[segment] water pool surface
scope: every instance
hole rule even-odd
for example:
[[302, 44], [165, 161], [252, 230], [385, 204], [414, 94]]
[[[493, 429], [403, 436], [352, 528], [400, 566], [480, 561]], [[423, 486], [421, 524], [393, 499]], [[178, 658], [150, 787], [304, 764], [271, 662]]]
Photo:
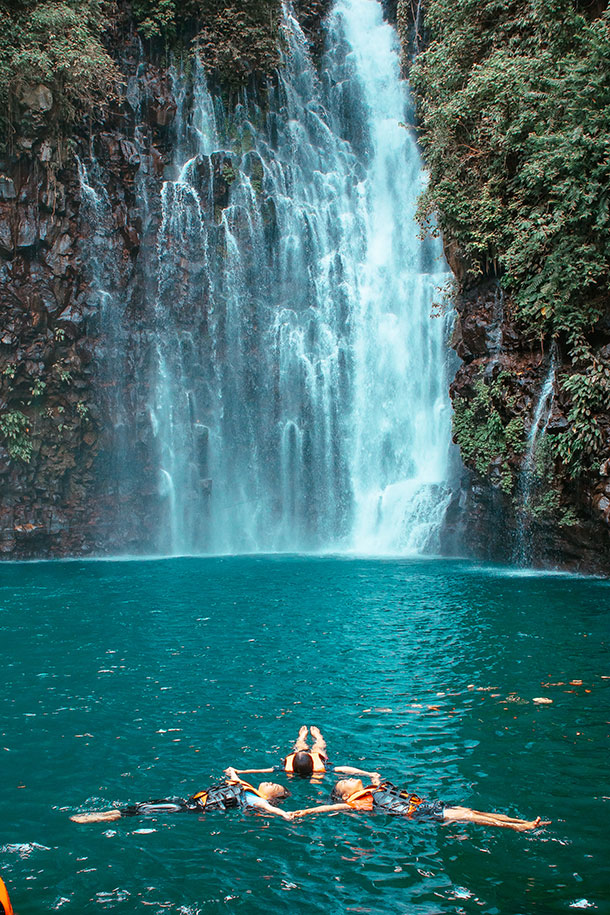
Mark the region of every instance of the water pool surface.
[[[461, 562], [255, 556], [222, 558], [14, 564], [0, 565], [0, 658], [4, 683], [0, 700], [0, 869], [19, 915], [56, 911], [91, 913], [314, 912], [341, 913], [554, 913], [583, 908], [610, 913], [610, 665], [608, 659], [610, 588], [606, 582], [562, 575], [523, 575]], [[173, 795], [186, 796], [220, 779], [224, 766], [270, 766], [287, 753], [301, 723], [321, 726], [333, 762], [371, 767], [426, 796], [520, 816], [549, 818], [553, 825], [529, 835], [468, 825], [436, 825], [358, 814], [321, 816], [291, 823], [236, 811], [77, 825], [68, 820], [73, 812]], [[287, 810], [327, 800], [334, 779], [328, 774], [320, 784], [291, 779]]]

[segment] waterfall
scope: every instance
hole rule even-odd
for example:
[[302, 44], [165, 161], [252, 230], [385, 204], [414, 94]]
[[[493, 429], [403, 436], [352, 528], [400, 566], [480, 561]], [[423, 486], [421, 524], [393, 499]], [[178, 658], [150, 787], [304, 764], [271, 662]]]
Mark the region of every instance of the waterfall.
[[225, 110], [219, 98], [210, 96], [199, 64], [190, 76], [174, 72], [175, 122], [174, 157], [155, 203], [144, 154], [137, 185], [144, 229], [145, 303], [136, 341], [138, 371], [132, 394], [148, 418], [151, 476], [156, 490], [144, 508], [157, 531], [149, 549], [166, 553], [344, 550], [390, 553], [433, 551], [448, 497], [450, 429], [445, 319], [431, 317], [434, 296], [448, 276], [439, 241], [419, 239], [414, 210], [425, 179], [415, 141], [405, 124], [413, 121], [412, 106], [400, 72], [398, 39], [376, 0], [337, 0], [327, 20], [327, 48], [318, 74], [309, 57], [307, 43], [289, 3], [284, 6], [284, 62], [263, 106], [245, 92], [235, 110]]
[[527, 564], [532, 545], [529, 514], [533, 487], [536, 475], [536, 453], [539, 443], [544, 435], [550, 418], [553, 402], [557, 357], [555, 344], [550, 353], [548, 370], [540, 392], [528, 434], [526, 448], [520, 476], [517, 499], [519, 504], [520, 516], [520, 522], [517, 534], [517, 543], [515, 559], [518, 564], [522, 566]]
[[125, 305], [126, 273], [115, 244], [116, 228], [111, 200], [106, 187], [105, 176], [95, 157], [91, 156], [89, 167], [77, 157], [77, 164], [80, 189], [80, 215], [83, 234], [83, 272], [89, 283], [89, 292], [86, 315], [89, 333], [97, 338], [96, 352], [98, 396], [110, 421], [101, 444], [103, 487], [110, 504], [108, 521], [117, 540], [122, 543], [129, 539], [126, 533], [127, 525], [123, 514], [125, 494], [129, 492], [133, 484], [129, 454], [132, 436], [132, 407], [125, 395], [121, 380], [124, 374], [124, 364], [131, 341], [123, 326], [122, 315]]
[[493, 377], [494, 368], [499, 364], [503, 343], [504, 301], [504, 291], [498, 282], [494, 291], [494, 296], [491, 314], [491, 321], [487, 329], [487, 350], [490, 357], [485, 372], [488, 377]]

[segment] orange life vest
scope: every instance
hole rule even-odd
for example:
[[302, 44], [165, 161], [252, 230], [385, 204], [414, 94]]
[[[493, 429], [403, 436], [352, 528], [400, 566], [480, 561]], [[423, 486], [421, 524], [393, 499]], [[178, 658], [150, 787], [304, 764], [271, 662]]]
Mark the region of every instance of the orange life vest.
[[371, 811], [373, 808], [373, 794], [374, 786], [368, 786], [355, 792], [343, 801], [346, 804], [354, 809]]
[[[313, 766], [313, 774], [321, 774], [326, 772], [326, 758], [317, 752], [305, 751], [312, 758]], [[284, 759], [284, 768], [286, 772], [290, 773], [294, 772], [293, 764], [296, 753], [294, 752]]]
[[13, 909], [8, 895], [8, 892], [2, 878], [0, 878], [0, 907], [5, 915], [14, 915]]

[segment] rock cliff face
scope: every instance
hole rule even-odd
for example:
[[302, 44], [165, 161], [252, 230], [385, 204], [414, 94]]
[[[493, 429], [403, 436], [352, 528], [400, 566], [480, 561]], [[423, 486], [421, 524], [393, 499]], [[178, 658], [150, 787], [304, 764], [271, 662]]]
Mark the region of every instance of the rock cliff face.
[[[0, 358], [1, 401], [0, 472], [2, 499], [0, 506], [0, 550], [13, 557], [83, 554], [104, 548], [109, 519], [101, 497], [108, 420], [98, 386], [91, 381], [98, 374], [99, 324], [98, 302], [92, 299], [88, 261], [93, 255], [92, 247], [110, 246], [118, 269], [127, 270], [139, 243], [139, 225], [131, 207], [137, 158], [132, 140], [133, 125], [125, 108], [116, 110], [95, 139], [98, 154], [114, 180], [109, 192], [114, 232], [92, 238], [83, 213], [83, 198], [75, 154], [87, 157], [92, 138], [76, 134], [67, 142], [52, 138], [53, 100], [44, 85], [28, 91], [21, 99], [20, 128], [12, 153], [1, 162], [0, 209], [0, 269], [2, 276]], [[164, 130], [173, 113], [166, 76], [153, 68], [147, 73], [148, 103], [145, 118], [152, 140], [150, 146], [151, 168], [162, 164]], [[126, 73], [136, 65], [130, 48], [125, 48], [124, 62]]]
[[[141, 485], [128, 496], [121, 492], [121, 468], [113, 462], [124, 411], [141, 409], [132, 391], [146, 371], [146, 347], [116, 354], [127, 341], [126, 328], [138, 325], [150, 287], [151, 264], [156, 252], [150, 248], [161, 218], [160, 192], [165, 171], [171, 164], [176, 110], [170, 66], [145, 59], [140, 39], [123, 17], [108, 39], [125, 81], [121, 96], [101, 123], [78, 123], [69, 139], [57, 131], [57, 100], [45, 85], [28, 86], [18, 93], [13, 119], [16, 131], [11, 147], [0, 159], [0, 553], [9, 558], [99, 554], [138, 549], [151, 538], [146, 528], [151, 502], [159, 498], [150, 465], [150, 422], [141, 422], [142, 433], [122, 452], [121, 461], [135, 471]], [[321, 46], [321, 18], [329, 6], [328, 0], [301, 0], [295, 5], [315, 53]], [[225, 206], [232, 165], [219, 156], [208, 179], [215, 208]], [[253, 86], [265, 74], [247, 76], [249, 48], [241, 48], [239, 64]], [[146, 222], [136, 200], [138, 192], [147, 196]], [[100, 265], [114, 288], [106, 290], [99, 285]], [[104, 196], [95, 185], [93, 170], [103, 175]], [[113, 315], [104, 314], [105, 300], [113, 297]]]
[[78, 243], [79, 189], [66, 147], [47, 140], [45, 126], [54, 101], [42, 85], [22, 97], [22, 104], [29, 117], [29, 130], [17, 136], [14, 155], [2, 162], [0, 190], [0, 321], [0, 403], [2, 411], [0, 446], [0, 484], [3, 492], [0, 507], [0, 550], [14, 556], [43, 555], [53, 548], [59, 553], [83, 552], [90, 538], [90, 523], [96, 508], [89, 503], [98, 438], [95, 407], [91, 402], [91, 378], [94, 348], [85, 326], [86, 287], [83, 281]]
[[[488, 276], [475, 284], [466, 280], [463, 263], [450, 242], [445, 245], [452, 270], [462, 285], [455, 301], [456, 315], [452, 344], [462, 362], [450, 389], [455, 412], [454, 431], [466, 468], [447, 515], [443, 546], [446, 553], [463, 553], [466, 542], [472, 554], [486, 559], [607, 574], [610, 563], [610, 462], [606, 460], [590, 472], [573, 479], [557, 474], [550, 447], [551, 438], [565, 434], [572, 405], [557, 379], [571, 368], [559, 346], [544, 349], [541, 341], [526, 337], [513, 320], [510, 298], [504, 296], [496, 279]], [[610, 415], [600, 417], [605, 443], [610, 444]]]

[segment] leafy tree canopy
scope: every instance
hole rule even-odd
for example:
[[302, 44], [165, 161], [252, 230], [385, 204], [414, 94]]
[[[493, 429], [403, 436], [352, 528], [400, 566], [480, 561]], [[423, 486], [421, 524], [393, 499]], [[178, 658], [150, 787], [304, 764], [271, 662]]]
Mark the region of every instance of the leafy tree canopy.
[[564, 333], [571, 344], [579, 343], [607, 308], [607, 281], [610, 271], [610, 12], [589, 18], [573, 0], [428, 0], [425, 11], [430, 44], [417, 58], [411, 73], [422, 123], [422, 138], [430, 171], [430, 182], [419, 209], [423, 224], [434, 224], [460, 244], [469, 265], [470, 280], [482, 273], [498, 273], [505, 288], [512, 291], [520, 319], [534, 332]]
[[61, 121], [73, 121], [87, 111], [104, 104], [112, 94], [119, 76], [117, 68], [102, 43], [101, 38], [107, 26], [108, 3], [103, 0], [0, 0], [0, 110], [5, 121], [2, 127], [8, 127], [7, 110], [14, 100], [26, 97], [28, 88], [43, 86], [52, 93], [52, 100]]

